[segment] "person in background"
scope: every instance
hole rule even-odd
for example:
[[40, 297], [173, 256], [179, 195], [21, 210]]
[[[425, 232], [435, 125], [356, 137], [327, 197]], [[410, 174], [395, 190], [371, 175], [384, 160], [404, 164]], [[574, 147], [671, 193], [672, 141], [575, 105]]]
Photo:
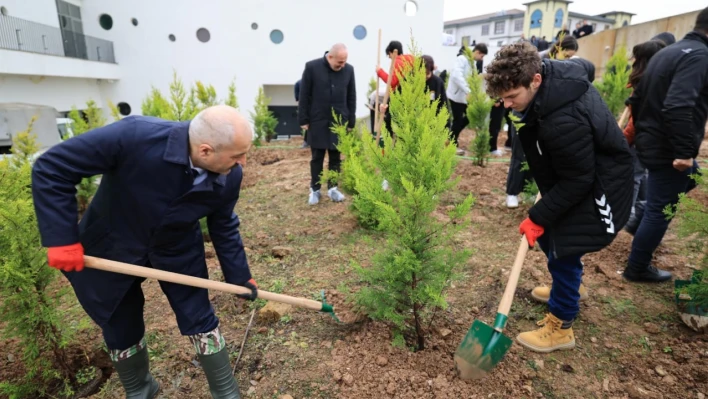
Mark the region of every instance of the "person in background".
[[[508, 123], [508, 132], [512, 142], [511, 146], [512, 150], [511, 158], [507, 178], [506, 192], [507, 196], [506, 204], [507, 208], [512, 209], [518, 208], [519, 204], [518, 196], [523, 191], [527, 184], [531, 183], [533, 178], [529, 170], [522, 170], [523, 164], [527, 161], [515, 127], [510, 120]], [[503, 101], [500, 101], [501, 105], [503, 108]], [[516, 115], [520, 117], [522, 115]]]
[[[391, 77], [390, 91], [398, 90], [399, 84], [399, 76], [404, 76], [407, 67], [413, 67], [414, 57], [412, 54], [404, 54], [402, 43], [394, 40], [389, 43], [385, 50], [386, 54], [389, 59], [393, 59], [394, 52], [398, 52], [393, 69], [393, 74]], [[388, 108], [388, 104], [381, 104], [381, 112], [384, 112], [384, 122], [387, 130], [391, 135], [395, 135], [392, 129], [390, 112]], [[389, 74], [378, 64], [376, 67], [376, 74], [383, 82], [385, 88], [389, 78]]]
[[539, 40], [537, 48], [539, 52], [540, 51], [544, 51], [548, 49], [549, 49], [549, 43], [546, 39], [546, 36], [544, 36]]
[[511, 150], [512, 146], [512, 123], [509, 114], [511, 110], [503, 106], [503, 101], [500, 99], [493, 104], [490, 114], [489, 128], [490, 138], [489, 145], [491, 155], [502, 156], [505, 152], [498, 148], [497, 143], [499, 134], [501, 130], [504, 120], [506, 120], [507, 126], [507, 138], [504, 146]]
[[[465, 46], [463, 46], [457, 56], [455, 65], [450, 75], [446, 93], [450, 103], [453, 121], [451, 131], [451, 140], [457, 145], [460, 133], [469, 123], [466, 112], [467, 108], [467, 96], [470, 91], [467, 82], [467, 77], [472, 71], [472, 67], [464, 53]], [[472, 51], [474, 60], [479, 74], [481, 74], [481, 62], [488, 52], [487, 47], [483, 42], [475, 45]], [[464, 149], [458, 148], [458, 156], [464, 153]]]
[[[296, 104], [300, 103], [299, 102], [300, 90], [301, 80], [298, 80], [295, 84], [294, 89], [294, 93]], [[303, 138], [303, 143], [301, 147], [302, 148], [307, 148], [310, 146], [307, 142], [307, 130], [303, 129], [302, 128]]]
[[564, 59], [568, 59], [574, 56], [578, 50], [579, 46], [576, 38], [572, 36], [564, 36], [560, 43], [552, 45], [548, 50], [542, 51], [538, 53], [541, 58]]
[[[313, 205], [318, 204], [321, 196], [320, 191], [321, 186], [320, 179], [323, 168], [325, 153], [329, 155], [329, 170], [339, 172], [341, 164], [341, 155], [337, 148], [338, 142], [338, 135], [331, 130], [334, 120], [333, 112], [341, 117], [341, 121], [351, 130], [355, 127], [356, 119], [356, 87], [354, 69], [348, 62], [348, 49], [343, 43], [337, 43], [323, 57], [307, 62], [302, 76], [301, 89], [298, 111], [298, 117], [301, 128], [307, 130], [307, 141], [311, 148], [312, 156], [310, 164], [311, 177], [308, 204]], [[328, 185], [328, 196], [334, 202], [344, 201], [345, 197], [338, 189], [335, 181], [329, 180]]]
[[[443, 108], [447, 107], [448, 100], [446, 94], [444, 83], [441, 78], [433, 73], [435, 66], [434, 59], [428, 55], [423, 55], [422, 57], [426, 73], [426, 87], [430, 96], [431, 102], [438, 101], [437, 106], [437, 112], [439, 113]], [[448, 120], [448, 128], [450, 127], [451, 123], [450, 117]]]
[[[634, 159], [634, 187], [633, 204], [630, 218], [625, 227], [625, 231], [632, 235], [635, 234], [643, 215], [646, 202], [646, 178], [648, 174], [647, 170], [641, 163], [636, 153], [636, 147], [634, 143], [635, 135], [635, 130], [633, 120], [631, 116], [631, 106], [628, 105], [630, 113], [627, 123], [623, 131], [632, 152]], [[645, 71], [649, 61], [656, 53], [668, 45], [675, 43], [675, 38], [671, 33], [665, 32], [656, 36], [649, 41], [634, 46], [632, 52], [633, 62], [629, 79], [628, 87], [637, 87]]]
[[663, 213], [666, 206], [674, 206], [678, 203], [680, 195], [690, 191], [696, 186], [691, 174], [701, 173], [696, 158], [705, 135], [705, 128], [708, 117], [708, 8], [704, 8], [697, 16], [693, 30], [685, 35], [683, 39], [659, 51], [651, 58], [641, 79], [630, 97], [631, 112], [635, 130], [635, 142], [638, 156], [642, 164], [648, 169], [647, 186], [647, 200], [643, 216], [633, 239], [631, 252], [623, 276], [626, 280], [636, 282], [662, 282], [672, 279], [672, 273], [657, 268], [652, 262], [654, 252], [662, 240], [670, 222]]
[[558, 31], [556, 36], [555, 38], [555, 42], [557, 42], [561, 40], [561, 38], [566, 36], [570, 35], [570, 31], [568, 30], [568, 26], [567, 24], [563, 24], [561, 30]]

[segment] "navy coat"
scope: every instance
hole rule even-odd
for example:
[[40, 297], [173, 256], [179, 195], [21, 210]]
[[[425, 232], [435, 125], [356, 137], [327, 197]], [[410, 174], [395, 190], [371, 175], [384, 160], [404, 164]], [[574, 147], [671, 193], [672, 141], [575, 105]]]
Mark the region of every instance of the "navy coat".
[[[43, 246], [49, 247], [73, 244], [80, 241], [88, 255], [204, 278], [208, 277], [199, 219], [206, 216], [210, 235], [227, 283], [244, 284], [251, 276], [239, 230], [239, 220], [234, 212], [242, 179], [242, 168], [238, 166], [225, 175], [208, 172], [207, 178], [196, 186], [189, 159], [188, 122], [172, 122], [149, 117], [131, 116], [60, 143], [42, 154], [34, 164], [32, 178], [34, 203]], [[65, 272], [86, 312], [101, 326], [107, 321], [136, 278], [86, 268], [80, 272]], [[211, 309], [195, 309], [209, 305], [173, 290], [173, 298], [184, 298], [182, 303], [170, 301], [176, 312], [181, 331], [188, 334], [206, 331], [218, 324]], [[76, 186], [83, 177], [103, 175], [97, 192], [81, 221], [77, 224]]]

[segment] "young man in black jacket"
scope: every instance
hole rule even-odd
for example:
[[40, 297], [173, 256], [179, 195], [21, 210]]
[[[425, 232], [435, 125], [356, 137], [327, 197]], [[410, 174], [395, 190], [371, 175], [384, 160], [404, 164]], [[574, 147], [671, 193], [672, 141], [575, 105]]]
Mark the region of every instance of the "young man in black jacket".
[[531, 350], [542, 352], [573, 348], [575, 344], [572, 323], [579, 311], [580, 288], [583, 269], [581, 258], [584, 254], [601, 250], [611, 243], [629, 217], [632, 193], [632, 160], [627, 143], [613, 116], [588, 78], [587, 70], [577, 62], [540, 59], [536, 49], [529, 42], [511, 44], [502, 48], [486, 71], [487, 92], [494, 98], [502, 98], [505, 107], [511, 108], [522, 115], [518, 136], [532, 174], [542, 194], [541, 200], [532, 207], [519, 229], [532, 247], [537, 239], [548, 260], [548, 267], [553, 280], [548, 303], [550, 313], [539, 324], [543, 326], [538, 330], [521, 333], [516, 340]]
[[663, 212], [666, 206], [676, 204], [680, 194], [688, 192], [695, 186], [689, 175], [699, 172], [695, 160], [705, 133], [705, 128], [708, 112], [708, 7], [699, 13], [693, 31], [685, 35], [683, 39], [661, 50], [651, 59], [643, 76], [630, 98], [635, 129], [635, 142], [639, 160], [648, 170], [646, 203], [643, 216], [635, 235], [627, 266], [623, 274], [626, 280], [641, 282], [658, 282], [670, 280], [672, 276], [669, 272], [658, 269], [651, 264], [653, 253], [663, 238], [669, 224]]

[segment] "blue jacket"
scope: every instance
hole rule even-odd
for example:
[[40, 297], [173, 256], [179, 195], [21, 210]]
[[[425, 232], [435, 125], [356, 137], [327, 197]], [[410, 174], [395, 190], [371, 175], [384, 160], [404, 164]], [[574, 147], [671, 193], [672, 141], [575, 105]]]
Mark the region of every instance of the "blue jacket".
[[[242, 173], [240, 165], [226, 175], [209, 172], [205, 180], [195, 186], [189, 159], [188, 122], [172, 122], [149, 117], [132, 116], [72, 138], [51, 148], [38, 158], [33, 167], [32, 186], [35, 207], [43, 247], [61, 246], [81, 242], [87, 255], [201, 277], [207, 276], [203, 240], [199, 224], [200, 218], [207, 216], [209, 232], [220, 262], [225, 280], [230, 283], [244, 284], [251, 276], [239, 230], [239, 220], [233, 211], [239, 196]], [[133, 281], [109, 273], [85, 269], [80, 272], [66, 273], [87, 313], [99, 322], [107, 320]], [[77, 224], [76, 186], [82, 178], [103, 174], [99, 188], [81, 221]]]

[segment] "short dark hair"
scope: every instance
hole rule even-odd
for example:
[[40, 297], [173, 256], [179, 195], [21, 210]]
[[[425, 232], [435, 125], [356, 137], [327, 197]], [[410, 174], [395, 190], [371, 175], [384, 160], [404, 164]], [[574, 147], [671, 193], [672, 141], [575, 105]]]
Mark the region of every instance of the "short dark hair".
[[428, 73], [432, 73], [434, 69], [434, 58], [428, 55], [423, 55], [422, 57], [426, 72]]
[[479, 43], [474, 46], [473, 51], [478, 51], [482, 54], [487, 55], [488, 53], [488, 49], [485, 43]]
[[698, 31], [704, 33], [704, 34], [708, 34], [708, 7], [706, 7], [698, 14], [694, 28], [694, 31]]
[[397, 49], [398, 55], [403, 55], [403, 47], [401, 42], [397, 41], [394, 40], [389, 43], [385, 50], [385, 51], [387, 55], [393, 53], [395, 49], [396, 51]]
[[503, 93], [521, 86], [525, 87], [529, 87], [536, 73], [541, 73], [542, 63], [535, 46], [525, 41], [525, 42], [509, 44], [503, 47], [497, 52], [495, 57], [491, 64], [486, 68], [486, 74], [487, 92], [491, 98], [498, 98]]

